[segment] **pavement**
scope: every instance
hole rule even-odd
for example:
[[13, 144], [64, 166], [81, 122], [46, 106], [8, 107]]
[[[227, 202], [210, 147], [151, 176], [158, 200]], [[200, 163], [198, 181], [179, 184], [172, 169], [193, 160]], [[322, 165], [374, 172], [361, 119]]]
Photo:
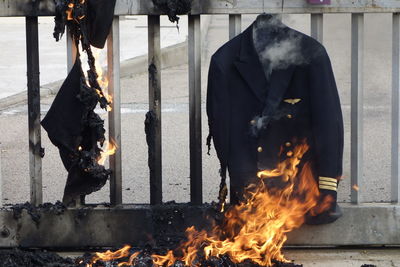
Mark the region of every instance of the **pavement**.
[[[391, 27], [390, 14], [365, 14], [365, 47], [364, 130], [364, 174], [360, 188], [363, 202], [388, 202], [390, 198], [390, 146], [391, 58]], [[189, 200], [188, 78], [188, 66], [184, 64], [163, 70], [162, 75], [163, 145], [163, 201], [185, 202]], [[147, 164], [147, 150], [144, 131], [144, 116], [148, 109], [147, 73], [130, 75], [121, 80], [122, 96], [122, 138], [123, 178], [123, 201], [127, 203], [149, 203], [149, 176]], [[23, 104], [0, 111], [0, 131], [1, 168], [3, 191], [2, 199], [4, 203], [13, 203], [27, 201], [29, 197], [27, 106]], [[339, 187], [339, 201], [349, 202], [350, 188], [350, 133], [350, 28], [351, 18], [349, 14], [328, 14], [325, 20], [324, 43], [331, 58], [342, 103], [345, 125], [344, 180]], [[42, 142], [47, 154], [43, 160], [44, 201], [53, 202], [61, 198], [66, 177], [66, 173], [61, 163], [57, 150], [49, 141], [46, 133], [42, 131]], [[203, 137], [204, 141], [208, 133], [205, 109], [205, 96], [209, 58], [218, 48], [228, 40], [228, 20], [226, 15], [213, 16], [203, 47], [202, 82]], [[207, 157], [205, 143], [203, 149], [203, 200], [209, 202], [217, 199], [219, 179], [218, 172], [219, 165], [214, 151]], [[9, 88], [23, 88], [17, 83], [25, 83], [23, 70], [18, 75], [3, 70], [10, 68], [10, 60], [5, 60], [2, 52], [0, 58], [1, 80], [11, 75], [16, 75], [9, 83], [0, 85], [2, 92]], [[303, 15], [284, 16], [284, 23], [309, 35], [310, 21], [309, 16]], [[122, 50], [136, 46], [138, 41], [145, 48], [144, 36], [127, 37], [131, 32], [141, 31], [140, 27], [133, 28], [126, 26], [128, 30], [122, 30], [121, 37]], [[88, 202], [101, 202], [108, 201], [109, 191], [107, 185], [104, 189], [88, 197]], [[42, 98], [42, 118], [50, 107], [54, 96]], [[52, 41], [49, 47], [42, 47], [47, 51], [65, 51], [65, 47]], [[58, 67], [42, 59], [41, 72], [43, 76], [48, 75], [46, 68]], [[65, 54], [57, 71], [60, 77], [65, 77]], [[243, 30], [254, 20], [255, 16], [245, 15], [243, 19]], [[185, 24], [182, 20], [179, 36], [184, 35]], [[9, 45], [0, 44], [3, 51], [9, 49]], [[24, 41], [20, 40], [15, 43], [21, 45]], [[106, 113], [101, 115], [106, 119]], [[130, 53], [127, 58], [134, 56]], [[19, 37], [24, 36], [22, 32]]]
[[324, 249], [294, 249], [286, 250], [284, 254], [289, 260], [293, 260], [298, 264], [303, 264], [303, 267], [360, 267], [365, 264], [369, 264], [378, 267], [396, 267], [400, 266], [400, 250], [392, 248], [378, 249], [332, 249], [326, 248]]
[[[1, 53], [0, 54], [0, 99], [26, 90], [26, 79], [21, 79], [26, 74], [25, 33], [25, 19], [18, 17], [6, 18], [2, 17], [0, 20], [0, 31], [2, 35], [0, 42]], [[57, 43], [53, 37], [54, 17], [39, 17], [39, 38], [40, 70], [41, 74], [40, 79], [42, 85], [57, 81], [65, 78], [67, 71], [66, 61], [67, 57], [66, 40], [65, 36]], [[136, 57], [147, 53], [147, 16], [126, 16], [120, 18], [120, 57], [121, 61]], [[187, 35], [187, 17], [183, 16], [180, 22], [179, 32], [175, 25], [171, 24], [166, 16], [161, 18], [161, 46], [166, 47], [186, 41]], [[106, 53], [103, 53], [100, 61], [104, 66], [106, 63]]]

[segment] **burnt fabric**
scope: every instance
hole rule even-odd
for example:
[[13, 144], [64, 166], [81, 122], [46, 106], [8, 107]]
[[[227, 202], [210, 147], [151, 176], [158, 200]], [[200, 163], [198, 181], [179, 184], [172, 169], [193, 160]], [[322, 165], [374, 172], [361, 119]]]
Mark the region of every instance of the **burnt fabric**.
[[[342, 174], [343, 136], [343, 125], [341, 108], [337, 89], [329, 57], [323, 46], [314, 39], [292, 29], [268, 15], [261, 15], [248, 29], [224, 45], [212, 56], [209, 71], [207, 97], [207, 110], [210, 132], [221, 166], [228, 169], [231, 180], [231, 195], [238, 197], [247, 183], [255, 182], [257, 171], [275, 168], [279, 162], [291, 156], [296, 145], [305, 142], [310, 146], [302, 161], [311, 162], [316, 180], [321, 176], [339, 178]], [[336, 203], [336, 190], [320, 190], [331, 196]]]
[[176, 15], [181, 15], [186, 14], [191, 11], [192, 0], [152, 0], [153, 3], [155, 7], [156, 7], [166, 14], [167, 14], [170, 21], [178, 23], [180, 18]]
[[84, 202], [84, 197], [89, 194], [102, 188], [111, 174], [111, 170], [107, 170], [99, 162], [105, 138], [104, 122], [95, 111], [97, 105], [106, 110], [110, 104], [97, 80], [98, 76], [95, 65], [95, 59], [91, 49], [91, 45], [100, 48], [104, 47], [113, 20], [115, 0], [55, 0], [56, 8], [55, 26], [53, 35], [58, 42], [65, 31], [66, 25], [76, 47], [80, 46], [87, 55], [88, 63], [87, 78], [85, 77], [80, 58], [80, 52], [78, 52], [73, 68], [64, 82], [49, 111], [42, 122], [43, 127], [47, 132], [52, 143], [58, 147], [62, 161], [68, 173], [63, 199], [64, 204], [74, 205], [78, 202]]
[[[76, 0], [55, 0], [56, 6], [55, 26], [53, 35], [58, 42], [60, 40], [65, 31], [65, 26], [68, 25], [74, 27], [71, 25], [79, 21], [81, 31], [84, 32], [85, 36], [90, 45], [99, 48], [103, 48], [104, 46], [112, 24], [116, 0], [90, 0], [86, 1]], [[67, 18], [67, 13], [70, 12], [70, 19]], [[71, 4], [74, 8], [70, 8]]]
[[[43, 127], [47, 132], [52, 143], [66, 152], [69, 151], [75, 151], [77, 150], [81, 140], [82, 124], [82, 113], [84, 112], [85, 108], [84, 104], [76, 97], [79, 95], [81, 86], [81, 65], [79, 60], [78, 60], [68, 75], [55, 98], [51, 107], [41, 123]], [[63, 162], [66, 169], [70, 169], [70, 162], [67, 157], [62, 155]], [[63, 155], [66, 153], [60, 152]]]
[[88, 10], [87, 14], [87, 18], [89, 37], [90, 44], [98, 48], [103, 48], [104, 46], [111, 27], [114, 15], [114, 11], [116, 0], [88, 0], [88, 4], [87, 8]]
[[86, 85], [85, 78], [82, 72], [80, 59], [78, 57], [75, 64], [60, 89], [48, 112], [41, 123], [43, 127], [47, 132], [52, 143], [59, 148], [59, 152], [64, 166], [68, 172], [68, 176], [66, 186], [64, 192], [63, 202], [68, 205], [79, 197], [89, 194], [102, 188], [108, 179], [111, 172], [100, 165], [96, 161], [99, 156], [101, 151], [96, 144], [104, 142], [104, 122], [93, 110], [97, 103], [98, 99], [97, 95], [91, 88]]

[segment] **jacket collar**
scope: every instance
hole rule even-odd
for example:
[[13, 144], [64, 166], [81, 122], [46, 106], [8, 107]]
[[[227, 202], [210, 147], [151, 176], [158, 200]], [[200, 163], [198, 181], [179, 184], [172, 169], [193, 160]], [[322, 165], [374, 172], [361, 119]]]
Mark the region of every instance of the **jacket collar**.
[[241, 47], [239, 57], [235, 64], [242, 77], [247, 83], [257, 98], [264, 104], [266, 99], [267, 84], [267, 80], [264, 73], [263, 67], [260, 61], [257, 53], [254, 47], [253, 40], [253, 35], [252, 31], [253, 25], [251, 25], [242, 33], [241, 40]]
[[[268, 105], [271, 103], [280, 103], [289, 85], [293, 74], [294, 66], [291, 66], [285, 69], [279, 69], [273, 70], [268, 81], [263, 68], [268, 68], [260, 62], [259, 56], [254, 46], [253, 39], [253, 23], [242, 33], [241, 48], [238, 60], [234, 64], [255, 95], [261, 102]], [[267, 40], [273, 40], [272, 36]], [[265, 46], [270, 45], [267, 42]]]

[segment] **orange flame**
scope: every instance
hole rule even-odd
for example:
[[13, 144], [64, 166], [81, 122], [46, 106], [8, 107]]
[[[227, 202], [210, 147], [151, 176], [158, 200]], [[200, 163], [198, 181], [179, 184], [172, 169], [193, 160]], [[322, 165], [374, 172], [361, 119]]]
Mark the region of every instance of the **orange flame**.
[[73, 20], [73, 14], [72, 16], [74, 5], [73, 3], [69, 3], [68, 5], [68, 9], [66, 11], [67, 16], [67, 20]]
[[[70, 2], [68, 5], [68, 9], [66, 10], [67, 18], [68, 21], [74, 20], [73, 14], [73, 10], [75, 6], [74, 3]], [[86, 17], [85, 15], [80, 15], [82, 16], [79, 16], [77, 20], [74, 21], [80, 22], [78, 21], [81, 20]], [[83, 5], [85, 2], [85, 0], [80, 0], [79, 3], [79, 4]]]
[[[307, 144], [302, 144], [294, 148], [292, 156], [277, 165], [276, 169], [263, 171], [258, 173], [259, 183], [249, 186], [246, 190], [246, 201], [232, 207], [226, 211], [224, 223], [216, 226], [209, 232], [196, 230], [194, 226], [190, 227], [186, 230], [187, 241], [179, 245], [180, 257], [175, 256], [173, 250], [168, 251], [165, 255], [152, 255], [153, 263], [158, 266], [170, 266], [179, 260], [187, 266], [198, 266], [199, 264], [196, 260], [199, 252], [203, 253], [207, 259], [224, 255], [228, 255], [234, 263], [240, 263], [246, 260], [250, 260], [262, 266], [273, 266], [273, 260], [287, 262], [281, 250], [287, 239], [287, 233], [303, 224], [305, 214], [317, 208], [320, 212], [322, 208], [317, 203], [319, 196], [319, 190], [312, 173], [311, 165], [306, 163], [300, 168], [301, 159], [308, 149]], [[271, 180], [275, 180], [279, 186], [272, 187], [267, 185]], [[131, 256], [136, 258], [139, 254]], [[323, 204], [324, 208], [328, 206]], [[126, 250], [125, 246], [122, 251]]]
[[[108, 94], [108, 84], [109, 84], [108, 80], [107, 75], [104, 74], [104, 71], [100, 63], [100, 56], [101, 50], [92, 47], [93, 55], [95, 59], [95, 66], [97, 73], [98, 77], [96, 79], [99, 85], [102, 89], [102, 91], [96, 89], [97, 94], [101, 97], [105, 97], [107, 101], [111, 104], [113, 101], [112, 95]], [[111, 111], [113, 109], [109, 106], [108, 105], [107, 110], [107, 111]]]
[[355, 183], [352, 187], [355, 191], [359, 191], [359, 186], [356, 184]]
[[103, 165], [104, 165], [106, 160], [108, 156], [113, 155], [116, 153], [117, 147], [113, 141], [109, 142], [110, 141], [106, 141], [104, 145], [106, 148], [106, 150], [102, 152], [98, 160], [97, 159], [98, 164]]
[[132, 266], [134, 261], [139, 254], [139, 252], [135, 252], [131, 256], [129, 250], [132, 248], [129, 245], [125, 246], [121, 249], [115, 252], [108, 250], [106, 252], [102, 253], [97, 252], [93, 258], [92, 257], [92, 262], [89, 264], [87, 264], [87, 267], [91, 267], [92, 265], [93, 264], [100, 260], [105, 261], [109, 261], [117, 259], [125, 258], [129, 256], [129, 258], [128, 262], [124, 262], [117, 265], [118, 267], [123, 266]]

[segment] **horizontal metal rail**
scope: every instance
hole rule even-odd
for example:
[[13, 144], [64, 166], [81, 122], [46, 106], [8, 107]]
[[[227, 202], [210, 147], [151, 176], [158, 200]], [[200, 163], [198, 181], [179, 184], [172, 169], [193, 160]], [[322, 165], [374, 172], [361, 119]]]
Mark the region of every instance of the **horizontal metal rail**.
[[[370, 13], [368, 12], [376, 13], [380, 12], [391, 13], [400, 12], [400, 1], [394, 0], [331, 0], [331, 5], [315, 5], [309, 4], [304, 0], [239, 0], [235, 1], [229, 0], [193, 0], [191, 15], [210, 14], [251, 14], [260, 13], [264, 11], [270, 13]], [[17, 16], [54, 16], [54, 4], [53, 0], [44, 0], [40, 1], [26, 0], [2, 0], [0, 3], [0, 17]], [[154, 8], [151, 0], [117, 0], [115, 11], [115, 15], [161, 15], [160, 11]]]
[[[45, 247], [60, 248], [118, 247], [128, 243], [139, 247], [154, 241], [155, 236], [158, 240], [171, 242], [170, 236], [178, 237], [190, 226], [196, 226], [196, 229], [202, 229], [215, 223], [212, 216], [206, 217], [214, 211], [208, 211], [206, 206], [172, 205], [153, 206], [145, 205], [126, 205], [118, 209], [108, 209], [102, 208], [88, 209], [84, 211], [77, 209], [69, 209], [60, 214], [56, 210], [40, 211], [36, 213], [39, 219], [35, 222], [25, 209], [19, 218], [14, 217], [13, 211], [7, 210], [0, 211], [1, 232], [0, 241], [0, 247], [22, 247], [29, 248], [36, 247], [41, 248]], [[400, 206], [379, 204], [357, 205], [346, 204], [342, 206], [345, 215], [333, 224], [314, 226], [305, 225], [288, 234], [288, 240], [284, 245], [305, 246], [321, 246], [354, 245], [368, 246], [373, 245], [400, 245]], [[160, 221], [164, 221], [166, 226], [160, 225]], [[174, 226], [172, 228], [168, 222]]]

